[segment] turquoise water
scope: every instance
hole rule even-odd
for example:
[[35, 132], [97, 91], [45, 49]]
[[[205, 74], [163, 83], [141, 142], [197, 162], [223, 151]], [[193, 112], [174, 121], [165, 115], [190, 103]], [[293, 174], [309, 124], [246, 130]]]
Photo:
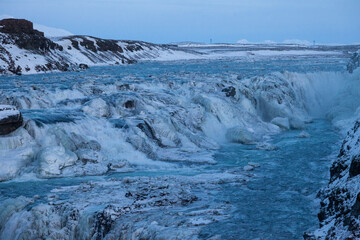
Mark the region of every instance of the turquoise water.
[[[175, 169], [157, 171], [153, 170], [149, 171], [144, 170], [125, 173], [113, 173], [102, 176], [79, 177], [52, 179], [33, 179], [20, 182], [16, 180], [0, 183], [0, 200], [21, 196], [32, 197], [39, 194], [40, 199], [37, 203], [46, 202], [46, 197], [55, 187], [78, 185], [83, 182], [94, 181], [104, 181], [110, 178], [121, 178], [132, 176], [197, 175], [195, 174], [221, 172], [242, 168], [249, 162], [256, 162], [261, 166], [250, 172], [251, 176], [249, 182], [243, 185], [225, 184], [221, 185], [221, 191], [212, 197], [219, 203], [228, 203], [232, 206], [229, 219], [203, 226], [199, 237], [206, 239], [219, 233], [223, 239], [302, 239], [302, 234], [309, 229], [317, 226], [317, 214], [319, 207], [316, 201], [316, 192], [327, 183], [329, 178], [328, 174], [331, 161], [329, 155], [335, 152], [339, 145], [339, 136], [336, 131], [327, 120], [318, 119], [306, 126], [306, 130], [311, 136], [307, 138], [297, 138], [301, 131], [291, 130], [272, 137], [271, 143], [280, 148], [275, 151], [256, 150], [254, 145], [226, 144], [214, 152], [217, 165], [198, 165], [194, 164], [182, 165]], [[279, 71], [302, 72], [333, 71], [343, 71], [345, 63], [344, 59], [300, 59], [285, 60], [257, 61], [252, 63], [235, 60], [170, 62], [159, 63], [149, 62], [126, 66], [96, 67], [84, 72], [77, 72], [33, 75], [17, 77], [1, 77], [0, 88], [6, 94], [18, 91], [19, 87], [26, 91], [32, 86], [43, 86], [49, 89], [71, 89], [73, 85], [79, 82], [91, 80], [112, 83], [125, 77], [129, 76], [150, 82], [158, 78], [185, 81], [204, 79], [209, 75], [213, 78], [233, 75], [244, 77], [257, 76]], [[43, 109], [21, 110], [24, 116], [45, 124], [52, 124], [58, 122], [71, 122], [84, 116], [80, 113], [75, 113], [65, 109]], [[198, 79], [191, 79], [194, 75]]]
[[53, 179], [22, 182], [15, 181], [0, 183], [0, 195], [3, 199], [21, 196], [32, 197], [37, 194], [44, 198], [55, 187], [77, 185], [82, 182], [93, 181], [100, 181], [110, 178], [121, 178], [129, 176], [189, 175], [194, 175], [201, 173], [224, 171], [244, 166], [249, 162], [259, 163], [260, 167], [251, 172], [252, 176], [246, 185], [234, 185], [228, 184], [222, 185], [222, 190], [213, 198], [220, 203], [226, 202], [232, 204], [231, 218], [205, 226], [201, 232], [200, 237], [204, 239], [219, 234], [225, 239], [301, 239], [304, 232], [317, 225], [317, 219], [318, 205], [315, 199], [317, 191], [328, 182], [329, 176], [330, 159], [329, 155], [337, 149], [339, 136], [330, 123], [324, 120], [317, 120], [307, 125], [311, 138], [298, 138], [300, 131], [293, 130], [274, 136], [272, 143], [280, 148], [275, 151], [256, 150], [253, 145], [226, 144], [216, 152], [215, 158], [219, 163], [215, 165], [199, 167], [190, 171], [186, 169], [174, 171], [147, 171], [128, 173], [119, 173], [103, 176]]
[[244, 165], [250, 162], [258, 162], [261, 166], [253, 172], [255, 175], [246, 186], [225, 186], [222, 195], [217, 196], [219, 201], [228, 201], [236, 206], [232, 214], [233, 218], [226, 221], [208, 225], [203, 230], [201, 235], [204, 239], [221, 232], [223, 239], [301, 239], [304, 232], [317, 225], [317, 214], [319, 207], [315, 200], [316, 192], [327, 183], [329, 178], [329, 168], [331, 163], [330, 156], [338, 146], [339, 137], [328, 121], [318, 120], [307, 126], [311, 138], [298, 138], [299, 131], [290, 131], [274, 137], [273, 143], [280, 148], [276, 151], [259, 151], [247, 146], [231, 145], [224, 146], [216, 155], [220, 165], [231, 168], [231, 166]]

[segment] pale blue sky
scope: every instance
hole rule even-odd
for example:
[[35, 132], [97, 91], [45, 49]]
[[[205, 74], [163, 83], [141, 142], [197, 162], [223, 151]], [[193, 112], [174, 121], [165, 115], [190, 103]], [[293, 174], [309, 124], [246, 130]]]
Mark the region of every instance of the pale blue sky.
[[318, 43], [360, 43], [360, 0], [206, 0], [103, 0], [0, 0], [0, 15], [5, 14], [20, 18], [25, 18], [42, 25], [53, 27], [62, 28], [76, 34], [85, 34], [104, 38], [141, 40], [160, 43], [187, 41], [209, 42], [210, 37], [215, 42], [235, 42], [241, 39], [246, 39], [253, 42], [260, 42], [266, 40], [281, 42], [288, 39], [314, 40]]

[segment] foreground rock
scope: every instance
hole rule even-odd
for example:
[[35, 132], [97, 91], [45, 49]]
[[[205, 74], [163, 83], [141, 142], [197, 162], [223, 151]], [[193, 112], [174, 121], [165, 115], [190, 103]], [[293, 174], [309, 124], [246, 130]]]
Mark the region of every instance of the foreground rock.
[[0, 135], [6, 135], [14, 131], [22, 125], [23, 121], [22, 115], [21, 115], [20, 111], [16, 109], [16, 107], [9, 105], [0, 105]]

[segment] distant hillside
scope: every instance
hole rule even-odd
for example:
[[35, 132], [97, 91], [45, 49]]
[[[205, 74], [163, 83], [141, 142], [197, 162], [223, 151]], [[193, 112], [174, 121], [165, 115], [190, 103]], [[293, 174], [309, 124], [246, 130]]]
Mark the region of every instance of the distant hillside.
[[38, 31], [33, 28], [33, 23], [23, 19], [4, 19], [0, 21], [0, 74], [16, 74], [33, 73], [57, 71], [67, 71], [79, 68], [87, 68], [87, 66], [121, 64], [130, 64], [142, 59], [154, 59], [166, 55], [173, 54], [177, 51], [172, 49], [167, 45], [161, 45], [148, 43], [140, 41], [126, 41], [108, 40], [87, 36], [76, 36], [76, 35], [51, 39], [45, 37], [43, 32]]

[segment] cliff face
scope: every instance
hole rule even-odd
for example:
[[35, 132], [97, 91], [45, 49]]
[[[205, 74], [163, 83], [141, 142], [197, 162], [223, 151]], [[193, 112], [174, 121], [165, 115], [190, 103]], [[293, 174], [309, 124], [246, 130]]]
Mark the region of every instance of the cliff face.
[[73, 70], [85, 65], [91, 66], [98, 65], [127, 64], [133, 63], [142, 59], [152, 59], [158, 57], [162, 54], [172, 54], [173, 50], [169, 49], [166, 45], [159, 45], [138, 41], [126, 41], [108, 40], [87, 36], [75, 36], [53, 39], [46, 38], [43, 33], [33, 29], [33, 24], [29, 21], [21, 19], [5, 19], [0, 21], [0, 74], [17, 74]]
[[321, 209], [318, 215], [320, 223], [320, 228], [310, 235], [306, 235], [305, 239], [360, 239], [360, 121], [356, 121], [353, 128], [348, 132], [346, 137], [342, 144], [339, 154], [336, 160], [332, 165], [330, 172], [331, 172], [331, 179], [329, 185], [318, 193], [321, 200]]

